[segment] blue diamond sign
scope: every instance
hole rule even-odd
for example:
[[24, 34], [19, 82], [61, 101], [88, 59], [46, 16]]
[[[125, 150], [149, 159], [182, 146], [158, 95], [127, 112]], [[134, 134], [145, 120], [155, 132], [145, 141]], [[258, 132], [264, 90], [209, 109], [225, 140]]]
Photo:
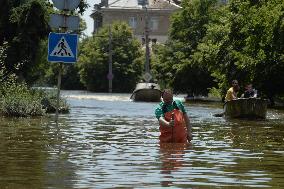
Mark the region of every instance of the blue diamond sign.
[[77, 52], [78, 36], [77, 34], [57, 33], [51, 33], [49, 34], [48, 43], [48, 61], [51, 62], [58, 62], [71, 63], [75, 63], [77, 60]]

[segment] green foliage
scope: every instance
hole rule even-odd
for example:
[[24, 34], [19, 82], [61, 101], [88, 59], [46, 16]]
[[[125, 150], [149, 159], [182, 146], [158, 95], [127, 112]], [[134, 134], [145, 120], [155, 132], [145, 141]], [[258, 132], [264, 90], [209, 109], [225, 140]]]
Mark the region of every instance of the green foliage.
[[[113, 81], [113, 92], [129, 92], [134, 89], [136, 83], [140, 78], [143, 68], [143, 64], [140, 57], [142, 56], [141, 47], [137, 39], [133, 38], [131, 30], [126, 23], [115, 23], [111, 26], [112, 40], [112, 66], [114, 78]], [[82, 82], [88, 90], [100, 92], [104, 92], [108, 91], [108, 79], [107, 81], [109, 54], [109, 27], [103, 27], [95, 36], [84, 39], [79, 48], [81, 49], [80, 51], [78, 64], [80, 72], [80, 77]]]
[[222, 98], [221, 92], [220, 89], [218, 89], [214, 87], [212, 87], [209, 91], [209, 96], [217, 98], [220, 98], [218, 99]]
[[12, 72], [17, 74], [21, 79], [25, 79], [26, 81], [31, 82], [34, 80], [33, 73], [34, 66], [35, 66], [39, 63], [35, 61], [36, 59], [36, 55], [38, 51], [40, 42], [43, 39], [47, 37], [49, 30], [50, 32], [47, 20], [48, 20], [48, 12], [49, 6], [48, 1], [42, 0], [24, 0], [20, 1], [12, 0], [5, 0], [1, 1], [2, 6], [0, 12], [0, 46], [7, 42], [6, 56], [4, 62], [6, 68], [8, 72]]
[[163, 83], [167, 83], [167, 85], [171, 87], [177, 92], [189, 93], [189, 95], [207, 95], [208, 91], [208, 88], [214, 86], [214, 81], [206, 67], [192, 59], [192, 56], [200, 42], [206, 34], [207, 29], [207, 25], [210, 21], [212, 12], [215, 8], [216, 1], [208, 0], [187, 0], [182, 2], [182, 8], [180, 11], [173, 15], [171, 20], [170, 39], [164, 47], [160, 47], [156, 52], [159, 60], [153, 67], [158, 76], [157, 78]]
[[2, 95], [0, 107], [0, 113], [7, 116], [19, 116], [23, 117], [30, 116], [35, 116], [42, 115], [46, 112], [42, 108], [41, 101], [41, 97], [39, 93], [31, 92], [27, 87], [25, 84], [18, 84], [14, 82], [8, 82], [10, 83], [1, 84], [5, 86], [5, 91], [2, 91]]
[[[40, 116], [46, 113], [54, 113], [56, 110], [56, 93], [51, 91], [36, 90], [32, 90], [28, 88], [26, 84], [22, 83], [20, 84], [14, 81], [16, 80], [12, 79], [4, 81], [6, 82], [1, 82], [0, 94], [0, 115], [19, 117], [36, 116]], [[69, 113], [69, 106], [64, 99], [60, 98], [59, 107], [59, 113]]]
[[273, 1], [260, 1], [256, 2], [247, 0], [247, 1], [234, 0], [227, 6], [216, 12], [215, 17], [209, 24], [206, 36], [201, 43], [198, 44], [198, 48], [193, 58], [201, 64], [207, 65], [212, 74], [219, 82], [220, 88], [225, 91], [232, 79], [238, 79], [241, 84], [252, 82], [264, 96], [271, 98], [276, 95], [283, 94], [284, 88], [280, 86], [284, 80], [283, 52], [284, 48], [283, 42], [284, 30], [283, 24], [284, 10], [284, 2], [279, 0]]
[[191, 51], [195, 49], [200, 41], [205, 35], [207, 30], [206, 26], [210, 20], [210, 15], [215, 8], [216, 0], [186, 0], [182, 2], [182, 7], [183, 7], [181, 11], [176, 13], [171, 19], [172, 23], [170, 31], [170, 38], [178, 41], [184, 43], [187, 53], [191, 54]]
[[196, 50], [192, 56], [192, 58], [196, 63], [205, 67], [209, 70], [211, 74], [218, 82], [219, 88], [225, 93], [226, 89], [230, 84], [231, 79], [240, 78], [236, 76], [241, 73], [236, 71], [236, 65], [235, 67], [233, 56], [231, 52], [232, 47], [230, 41], [229, 43], [231, 23], [228, 18], [230, 14], [229, 10], [227, 6], [223, 6], [215, 10], [214, 14], [211, 19], [207, 26], [207, 33], [199, 43]]
[[[241, 85], [250, 82], [261, 92], [262, 96], [272, 99], [275, 95], [284, 95], [284, 89], [282, 85], [284, 79], [284, 66], [283, 62], [284, 44], [284, 1], [280, 0], [268, 1], [235, 0], [229, 1], [229, 4], [222, 5], [216, 1], [202, 0], [186, 0], [182, 2], [182, 9], [172, 17], [172, 23], [170, 33], [170, 38], [165, 47], [161, 47], [157, 48], [153, 67], [159, 79], [171, 86], [178, 92], [186, 92], [190, 94], [206, 94], [209, 88], [219, 91], [224, 95], [230, 84], [233, 79], [237, 79]], [[214, 85], [215, 80], [218, 84], [218, 88]]]
[[169, 44], [169, 43], [164, 45], [158, 44], [152, 46], [151, 63], [151, 70], [154, 76], [159, 82], [162, 88], [170, 88], [172, 85], [172, 80], [173, 76], [176, 72], [175, 60], [174, 51], [173, 45]]
[[79, 11], [78, 9], [78, 13], [82, 15], [86, 9], [90, 6], [87, 2], [86, 0], [81, 0], [78, 7]]
[[[1, 61], [1, 57], [5, 57], [5, 52], [4, 48], [0, 46], [0, 79], [1, 77], [0, 84], [0, 115], [21, 117], [34, 116], [38, 116], [43, 115], [46, 113], [50, 113], [55, 112], [56, 102], [55, 103], [56, 94], [51, 92], [38, 90], [33, 90], [29, 89], [25, 83], [18, 83], [16, 75], [12, 73], [8, 73], [4, 65]], [[64, 99], [60, 99], [60, 105], [59, 112], [65, 113], [69, 111], [69, 107]]]
[[[3, 46], [6, 42], [6, 58], [1, 58], [8, 72], [15, 73], [20, 79], [25, 81], [30, 85], [34, 84], [35, 82], [40, 83], [45, 80], [47, 74], [43, 73], [50, 71], [49, 67], [50, 65], [46, 60], [47, 45], [46, 41], [48, 34], [51, 30], [48, 24], [49, 18], [49, 14], [56, 12], [49, 0], [0, 0], [0, 46]], [[87, 4], [85, 0], [81, 0], [79, 6], [76, 11], [81, 15], [89, 5]], [[82, 32], [86, 27], [85, 21], [81, 21], [79, 32]], [[72, 14], [78, 14], [74, 10]], [[42, 81], [38, 81], [39, 78]]]
[[[46, 113], [54, 113], [56, 112], [57, 102], [57, 92], [56, 88], [53, 88], [49, 89], [35, 89], [32, 91], [39, 93], [41, 97], [41, 102], [43, 110], [44, 109]], [[65, 99], [64, 99], [60, 97], [59, 99], [59, 103], [58, 112], [61, 113], [69, 113], [69, 110], [70, 108]]]
[[177, 72], [173, 82], [174, 87], [175, 91], [182, 92], [186, 92], [188, 95], [192, 96], [196, 96], [200, 95], [207, 96], [209, 92], [209, 90], [215, 83], [213, 79], [210, 75], [208, 71], [205, 67], [201, 67], [193, 64], [185, 64], [183, 68], [182, 68]]
[[0, 46], [0, 78], [1, 78], [0, 83], [0, 115], [22, 117], [43, 115], [46, 110], [42, 106], [42, 100], [44, 96], [41, 93], [29, 90], [24, 83], [17, 83], [17, 78], [15, 74], [7, 72], [6, 68], [1, 60], [2, 57], [5, 57], [5, 52], [4, 48]]

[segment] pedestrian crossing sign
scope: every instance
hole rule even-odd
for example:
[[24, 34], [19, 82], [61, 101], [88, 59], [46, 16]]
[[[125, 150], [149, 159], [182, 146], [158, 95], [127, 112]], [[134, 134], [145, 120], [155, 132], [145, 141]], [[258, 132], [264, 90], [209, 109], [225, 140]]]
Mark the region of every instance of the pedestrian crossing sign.
[[78, 36], [77, 34], [57, 33], [51, 33], [49, 34], [48, 43], [48, 61], [51, 62], [58, 62], [71, 63], [75, 63], [77, 60], [77, 50]]

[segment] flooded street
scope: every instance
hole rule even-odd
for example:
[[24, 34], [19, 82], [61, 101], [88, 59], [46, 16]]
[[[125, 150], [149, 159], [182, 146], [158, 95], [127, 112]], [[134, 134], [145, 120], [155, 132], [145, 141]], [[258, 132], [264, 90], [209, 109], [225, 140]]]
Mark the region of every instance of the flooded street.
[[193, 140], [189, 145], [179, 144], [170, 144], [160, 145], [158, 140], [159, 134], [158, 122], [154, 115], [154, 109], [158, 103], [137, 103], [129, 100], [130, 94], [107, 94], [89, 93], [81, 91], [63, 91], [62, 95], [66, 96], [71, 108], [70, 114], [60, 115], [58, 129], [54, 121], [54, 115], [38, 118], [0, 118], [0, 188], [155, 188], [168, 187], [177, 188], [198, 188], [221, 187], [227, 188], [254, 187], [261, 187], [284, 188], [284, 112], [279, 110], [269, 110], [267, 120], [260, 121], [240, 120], [227, 120], [212, 115], [222, 111], [222, 106], [215, 103], [186, 103], [185, 106], [193, 127]]

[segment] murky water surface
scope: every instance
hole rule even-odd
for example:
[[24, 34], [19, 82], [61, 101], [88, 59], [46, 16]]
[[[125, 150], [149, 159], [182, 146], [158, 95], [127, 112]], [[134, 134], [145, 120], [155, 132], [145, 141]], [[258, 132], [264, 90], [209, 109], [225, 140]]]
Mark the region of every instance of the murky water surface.
[[226, 120], [212, 115], [222, 111], [220, 105], [205, 103], [186, 104], [186, 109], [190, 116], [193, 127], [194, 139], [190, 145], [176, 144], [167, 144], [160, 146], [158, 139], [159, 134], [158, 123], [154, 115], [154, 109], [157, 103], [136, 103], [129, 100], [130, 94], [98, 94], [76, 91], [62, 93], [68, 97], [68, 101], [71, 106], [71, 114], [61, 115], [59, 121], [59, 132], [54, 121], [54, 115], [41, 118], [26, 118], [14, 119], [0, 118], [0, 188], [119, 188], [159, 188], [163, 187], [182, 188], [204, 188], [215, 187], [222, 188], [261, 187], [284, 188], [284, 111], [269, 110], [267, 120], [263, 121], [235, 120]]

